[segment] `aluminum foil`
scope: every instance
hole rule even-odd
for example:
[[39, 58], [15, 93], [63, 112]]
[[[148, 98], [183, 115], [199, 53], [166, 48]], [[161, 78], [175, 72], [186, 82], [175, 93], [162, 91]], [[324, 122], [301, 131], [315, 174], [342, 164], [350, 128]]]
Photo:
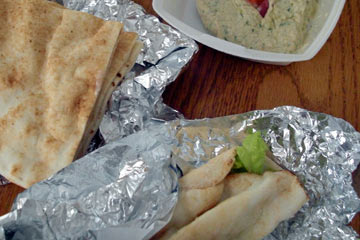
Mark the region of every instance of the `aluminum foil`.
[[166, 122], [152, 119], [151, 127], [110, 143], [74, 163], [46, 181], [35, 185], [18, 196], [11, 213], [0, 218], [0, 239], [58, 239], [112, 239], [116, 236], [122, 239], [147, 239], [169, 221], [177, 196], [177, 176], [188, 169], [199, 167], [212, 157], [233, 146], [240, 145], [245, 132], [260, 131], [268, 145], [278, 164], [294, 172], [305, 187], [310, 200], [293, 218], [280, 224], [265, 240], [322, 239], [356, 239], [356, 232], [347, 225], [360, 209], [360, 200], [352, 186], [352, 173], [360, 162], [360, 134], [349, 124], [343, 120], [324, 114], [311, 112], [294, 107], [281, 107], [271, 110], [257, 111], [236, 115], [211, 119], [193, 120], [182, 119]]
[[33, 186], [18, 196], [10, 213], [0, 218], [0, 239], [42, 239], [46, 240], [61, 239], [147, 239], [161, 229], [171, 217], [171, 212], [177, 201], [177, 182], [176, 165], [171, 155], [171, 146], [175, 144], [175, 137], [162, 125], [153, 130], [145, 130], [104, 146], [80, 159], [50, 178]]
[[274, 232], [264, 239], [271, 240], [336, 239], [356, 239], [357, 233], [350, 227], [346, 226], [360, 209], [360, 200], [352, 186], [352, 173], [358, 166], [360, 159], [360, 134], [348, 123], [343, 120], [324, 114], [311, 112], [294, 107], [280, 107], [272, 110], [256, 111], [232, 116], [191, 121], [181, 120], [173, 127], [179, 130], [176, 135], [179, 143], [173, 150], [177, 159], [181, 159], [193, 167], [197, 167], [201, 165], [207, 160], [217, 155], [223, 150], [241, 144], [244, 132], [251, 131], [260, 131], [268, 145], [278, 164], [295, 173], [303, 184], [311, 200], [297, 213], [293, 219], [281, 223]]

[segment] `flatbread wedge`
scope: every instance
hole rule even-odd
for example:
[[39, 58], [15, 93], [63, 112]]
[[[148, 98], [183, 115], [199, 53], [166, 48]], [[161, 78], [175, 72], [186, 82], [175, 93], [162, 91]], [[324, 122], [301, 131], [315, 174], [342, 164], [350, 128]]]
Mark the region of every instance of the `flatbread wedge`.
[[231, 239], [248, 240], [260, 240], [273, 231], [280, 222], [294, 216], [298, 210], [307, 200], [307, 196], [295, 176], [286, 171], [278, 172], [267, 172], [262, 176], [260, 181], [256, 182], [247, 189], [227, 199], [205, 213], [170, 237], [171, 240], [193, 240], [210, 239], [227, 240]]
[[189, 172], [179, 179], [180, 190], [178, 202], [176, 206], [171, 221], [152, 239], [189, 240], [215, 239], [220, 240], [240, 239], [249, 240], [260, 240], [273, 231], [279, 223], [292, 217], [308, 200], [306, 193], [295, 175], [283, 169], [271, 160], [271, 154], [264, 152], [264, 173], [260, 174], [238, 171], [239, 167], [233, 164], [240, 159], [237, 148], [231, 148], [206, 163], [200, 167]]
[[79, 147], [77, 151], [75, 159], [82, 157], [86, 152], [91, 140], [95, 134], [99, 126], [104, 115], [106, 110], [107, 102], [111, 96], [113, 92], [120, 83], [125, 75], [130, 71], [134, 64], [143, 46], [143, 44], [139, 41], [137, 41], [138, 35], [132, 32], [121, 32], [119, 42], [114, 54], [113, 61], [110, 68], [105, 80], [106, 86], [103, 86], [102, 92], [101, 92], [93, 110], [89, 117], [88, 123], [85, 130], [84, 134]]
[[174, 233], [191, 222], [206, 211], [214, 207], [221, 199], [224, 188], [224, 180], [230, 171], [234, 162], [235, 152], [235, 148], [226, 151], [208, 162], [201, 167], [193, 170], [185, 174], [179, 181], [180, 189], [179, 198], [171, 220], [155, 237], [161, 239], [167, 239]]
[[118, 22], [105, 21], [89, 14], [69, 10], [53, 2], [42, 0], [1, 0], [0, 5], [0, 165], [0, 174], [9, 180], [25, 188], [50, 176], [70, 163], [75, 159], [83, 155], [101, 120], [101, 116], [96, 115], [103, 112], [110, 93], [122, 79], [115, 76], [122, 71], [122, 76], [132, 67], [139, 52], [139, 44], [136, 40], [137, 36], [131, 33], [123, 33], [123, 25]]
[[201, 188], [205, 188], [210, 186], [214, 186], [221, 182], [227, 175], [230, 171], [235, 161], [235, 154], [236, 156], [235, 148], [232, 148], [210, 160], [205, 164], [199, 168], [191, 171], [178, 180], [179, 182], [182, 188], [182, 189]]

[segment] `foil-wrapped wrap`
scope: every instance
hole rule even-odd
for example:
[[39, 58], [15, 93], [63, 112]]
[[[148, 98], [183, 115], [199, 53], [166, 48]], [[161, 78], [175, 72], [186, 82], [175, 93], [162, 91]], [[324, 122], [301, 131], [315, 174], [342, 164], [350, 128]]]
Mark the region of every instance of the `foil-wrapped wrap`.
[[123, 239], [147, 239], [168, 222], [177, 199], [177, 176], [182, 172], [179, 167], [198, 167], [227, 148], [241, 144], [244, 132], [252, 131], [260, 131], [277, 163], [295, 173], [305, 188], [310, 200], [292, 219], [283, 222], [265, 239], [269, 240], [282, 239], [290, 240], [297, 239], [356, 239], [356, 232], [347, 225], [360, 208], [360, 200], [352, 186], [352, 173], [356, 168], [360, 160], [360, 134], [349, 124], [343, 120], [324, 114], [311, 112], [294, 107], [280, 107], [272, 110], [257, 111], [236, 115], [211, 119], [193, 120], [180, 119], [168, 122], [153, 120], [149, 128], [109, 143], [66, 168], [47, 180], [37, 184], [18, 196], [11, 213], [0, 218], [0, 239], [29, 239], [29, 235], [36, 239], [109, 239], [127, 237]]
[[48, 179], [33, 186], [18, 196], [12, 208], [12, 212], [0, 218], [0, 239], [42, 239], [46, 240], [61, 239], [147, 239], [161, 229], [171, 216], [171, 212], [177, 200], [177, 182], [176, 165], [171, 155], [171, 146], [175, 144], [175, 138], [163, 126], [159, 126], [156, 131], [146, 130], [108, 144], [77, 161]]
[[360, 134], [349, 124], [343, 120], [324, 114], [311, 112], [294, 107], [281, 107], [271, 110], [256, 111], [238, 115], [216, 118], [190, 121], [181, 119], [176, 125], [178, 146], [173, 150], [178, 158], [186, 161], [195, 167], [202, 165], [205, 161], [219, 154], [222, 149], [240, 145], [245, 131], [260, 131], [264, 139], [268, 144], [276, 162], [280, 165], [296, 174], [306, 190], [310, 200], [297, 214], [293, 219], [281, 223], [274, 232], [264, 239], [271, 240], [281, 240], [326, 239], [330, 240], [345, 239], [356, 239], [357, 233], [350, 227], [346, 226], [360, 209], [360, 200], [352, 185], [352, 172], [356, 170], [360, 160]]

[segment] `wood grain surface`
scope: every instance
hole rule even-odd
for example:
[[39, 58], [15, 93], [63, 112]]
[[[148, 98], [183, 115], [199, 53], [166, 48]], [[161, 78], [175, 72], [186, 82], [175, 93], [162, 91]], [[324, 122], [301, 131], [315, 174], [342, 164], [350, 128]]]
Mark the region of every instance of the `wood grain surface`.
[[[344, 119], [353, 125], [358, 132], [360, 128], [360, 5], [358, 0], [348, 0], [341, 17], [332, 35], [325, 45], [315, 58], [306, 62], [294, 63], [288, 66], [277, 66], [254, 63], [216, 51], [205, 46], [199, 45], [200, 50], [175, 82], [168, 86], [164, 94], [164, 102], [183, 113], [185, 117], [190, 119], [222, 116], [240, 113], [258, 109], [270, 109], [278, 106], [289, 105], [301, 107], [313, 111], [326, 113]], [[13, 200], [23, 189], [12, 184], [0, 187], [0, 215], [7, 213], [10, 209]], [[360, 194], [360, 173], [359, 169], [353, 174], [355, 190]], [[155, 14], [151, 6], [152, 1], [146, 0], [134, 0], [143, 6], [148, 12]], [[360, 215], [357, 215], [350, 225], [360, 234]]]

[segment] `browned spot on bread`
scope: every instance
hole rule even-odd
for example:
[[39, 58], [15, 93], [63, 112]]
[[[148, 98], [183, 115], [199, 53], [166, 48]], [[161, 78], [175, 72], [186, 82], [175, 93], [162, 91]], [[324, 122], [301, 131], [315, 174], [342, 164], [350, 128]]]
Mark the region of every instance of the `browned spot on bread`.
[[25, 135], [28, 136], [26, 135], [31, 135], [32, 132], [37, 129], [37, 125], [35, 124], [28, 124], [25, 129]]
[[96, 44], [99, 46], [104, 45], [108, 44], [107, 43], [106, 39], [100, 39], [96, 41]]
[[122, 74], [120, 73], [119, 73], [116, 75], [120, 78], [122, 78]]
[[37, 107], [35, 110], [35, 116], [39, 117], [40, 116], [44, 113], [39, 109]]
[[229, 160], [228, 159], [226, 163], [228, 166], [232, 166], [234, 162], [234, 159], [230, 159]]
[[17, 72], [14, 68], [5, 81], [4, 84], [8, 87], [12, 88], [17, 87], [23, 87], [22, 80], [23, 82], [23, 74], [19, 72]]
[[22, 166], [20, 164], [17, 164], [13, 165], [13, 166], [11, 170], [11, 175], [16, 176], [21, 176], [22, 170]]
[[82, 106], [83, 105], [82, 102], [82, 97], [81, 95], [79, 96], [74, 99], [73, 106], [74, 106], [73, 109], [74, 112], [77, 113], [81, 112]]
[[7, 86], [12, 87], [13, 87], [18, 80], [12, 75], [11, 75], [7, 78], [6, 82], [5, 82]]
[[5, 119], [1, 119], [0, 122], [0, 129], [2, 130], [6, 128], [8, 124], [7, 120]]
[[94, 130], [92, 130], [91, 129], [90, 134], [94, 134]]
[[[44, 159], [45, 157], [48, 162], [51, 162], [50, 158], [54, 157], [55, 156], [56, 158], [56, 154], [59, 154], [59, 152], [61, 149], [62, 144], [64, 143], [61, 139], [57, 139], [52, 136], [47, 136], [43, 141], [41, 148], [42, 148], [42, 154], [44, 154], [43, 157]], [[53, 149], [52, 151], [50, 150]]]
[[4, 130], [5, 129], [10, 125], [14, 126], [16, 119], [18, 119], [21, 117], [25, 107], [21, 105], [18, 105], [18, 106], [10, 111], [4, 116], [0, 119], [0, 129]]
[[56, 142], [57, 140], [56, 139], [52, 137], [48, 137], [46, 140], [46, 144], [52, 144]]
[[113, 82], [110, 84], [114, 87], [115, 87], [115, 83]]

